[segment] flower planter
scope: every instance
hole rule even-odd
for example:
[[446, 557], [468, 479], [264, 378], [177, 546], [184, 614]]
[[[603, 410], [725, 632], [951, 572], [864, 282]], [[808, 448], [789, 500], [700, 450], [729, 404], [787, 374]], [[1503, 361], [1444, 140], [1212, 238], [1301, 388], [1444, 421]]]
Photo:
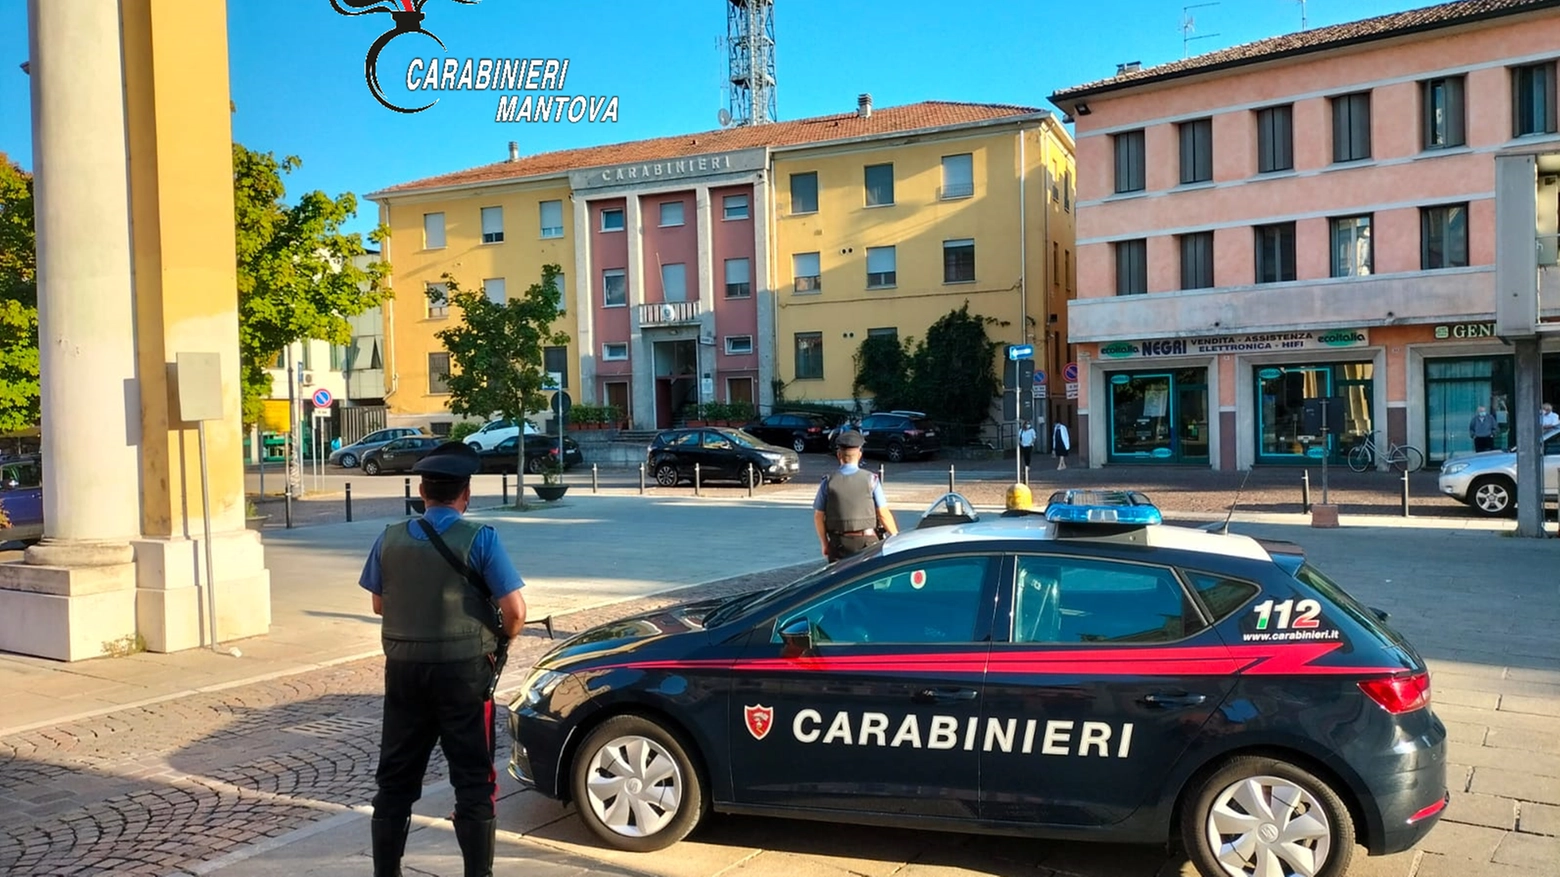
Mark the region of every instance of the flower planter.
[[265, 522], [269, 519], [270, 515], [259, 515], [261, 516], [246, 517], [246, 528], [250, 530], [259, 531], [263, 529]]
[[533, 485], [532, 488], [540, 499], [546, 502], [552, 502], [561, 499], [567, 492], [569, 485], [563, 484], [545, 484], [541, 485]]

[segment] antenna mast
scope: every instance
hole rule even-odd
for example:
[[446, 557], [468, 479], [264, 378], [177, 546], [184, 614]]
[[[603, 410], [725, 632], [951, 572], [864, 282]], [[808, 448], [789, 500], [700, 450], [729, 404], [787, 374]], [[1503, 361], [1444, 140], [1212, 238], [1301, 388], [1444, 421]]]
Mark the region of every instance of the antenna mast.
[[1307, 9], [1306, 8], [1307, 0], [1297, 0], [1301, 14], [1301, 31], [1308, 29]]
[[1183, 42], [1183, 59], [1189, 56], [1189, 42], [1219, 36], [1219, 33], [1191, 36], [1195, 29], [1195, 22], [1189, 10], [1221, 5], [1217, 1], [1184, 6], [1181, 27]]
[[775, 96], [776, 78], [775, 74], [773, 0], [726, 0], [728, 23], [727, 40], [730, 84], [729, 111], [733, 123], [739, 125], [765, 124], [776, 120]]

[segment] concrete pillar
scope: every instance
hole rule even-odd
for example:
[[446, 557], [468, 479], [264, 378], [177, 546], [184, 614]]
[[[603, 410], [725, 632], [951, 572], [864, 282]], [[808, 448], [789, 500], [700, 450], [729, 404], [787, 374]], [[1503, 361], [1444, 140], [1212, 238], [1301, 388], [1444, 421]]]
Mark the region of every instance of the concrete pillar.
[[567, 273], [566, 282], [572, 280], [575, 293], [573, 305], [569, 301], [571, 290], [563, 289], [563, 305], [575, 314], [576, 331], [575, 336], [580, 365], [580, 395], [588, 404], [596, 400], [598, 351], [594, 330], [595, 311], [593, 294], [595, 273], [591, 265], [589, 214], [585, 196], [571, 196], [574, 232], [574, 255], [573, 268]]
[[755, 243], [753, 264], [750, 275], [754, 289], [754, 299], [756, 307], [756, 348], [758, 352], [758, 385], [755, 389], [755, 402], [761, 412], [773, 410], [773, 381], [776, 376], [776, 357], [779, 341], [776, 336], [775, 315], [775, 294], [771, 265], [773, 260], [772, 247], [772, 165], [766, 161], [765, 170], [754, 183], [754, 211]]
[[696, 344], [696, 378], [699, 383], [699, 400], [701, 404], [715, 401], [718, 392], [705, 393], [706, 378], [713, 392], [716, 366], [715, 347], [702, 344], [702, 337], [716, 338], [715, 303], [715, 268], [713, 256], [712, 223], [709, 187], [700, 185], [696, 189], [696, 241], [698, 272], [698, 285], [697, 294], [701, 316], [694, 335], [701, 340]]
[[1539, 414], [1543, 400], [1541, 376], [1542, 364], [1541, 337], [1516, 338], [1511, 342], [1515, 353], [1515, 378], [1513, 416], [1516, 420], [1515, 427], [1517, 455], [1517, 537], [1542, 538], [1546, 535], [1543, 527], [1545, 504], [1541, 499], [1543, 482], [1541, 437], [1539, 433]]
[[625, 232], [628, 236], [626, 273], [631, 373], [630, 386], [631, 405], [635, 412], [634, 427], [644, 429], [655, 428], [657, 423], [654, 342], [642, 332], [639, 305], [644, 304], [646, 287], [640, 195], [631, 191], [625, 195]]

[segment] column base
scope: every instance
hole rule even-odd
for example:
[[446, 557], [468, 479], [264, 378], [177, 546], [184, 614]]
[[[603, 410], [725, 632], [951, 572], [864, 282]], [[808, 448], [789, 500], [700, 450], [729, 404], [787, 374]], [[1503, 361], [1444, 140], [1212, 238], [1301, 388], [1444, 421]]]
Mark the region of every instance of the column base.
[[24, 554], [24, 562], [34, 566], [64, 568], [74, 568], [125, 565], [135, 562], [133, 550], [127, 541], [61, 540], [46, 538], [27, 548]]
[[[148, 651], [166, 653], [209, 645], [204, 587], [206, 565], [203, 540], [177, 538], [140, 539], [133, 543], [137, 560], [134, 616]], [[212, 533], [213, 563], [215, 580], [216, 638], [219, 643], [267, 634], [271, 623], [270, 572], [264, 568], [260, 535], [247, 529]]]
[[131, 563], [71, 567], [47, 566], [30, 563], [0, 563], [0, 650], [64, 661], [78, 661], [110, 654], [109, 645], [127, 638], [133, 640], [136, 633], [136, 566]]

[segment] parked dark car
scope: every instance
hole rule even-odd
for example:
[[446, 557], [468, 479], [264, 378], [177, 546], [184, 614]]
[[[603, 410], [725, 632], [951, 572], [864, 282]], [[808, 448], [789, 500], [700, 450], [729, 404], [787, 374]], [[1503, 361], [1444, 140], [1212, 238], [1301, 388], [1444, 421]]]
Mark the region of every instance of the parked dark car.
[[[516, 472], [518, 436], [509, 436], [490, 449], [478, 451], [482, 473], [496, 474]], [[526, 436], [525, 463], [527, 472], [537, 474], [542, 473], [548, 460], [558, 459], [558, 438], [554, 436], [532, 434]], [[564, 468], [568, 469], [583, 463], [583, 455], [575, 439], [564, 436]]]
[[800, 468], [799, 456], [795, 451], [767, 443], [739, 429], [706, 427], [665, 430], [656, 436], [647, 450], [647, 469], [659, 485], [669, 487], [694, 478], [695, 465], [699, 465], [700, 481], [737, 480], [745, 486], [767, 482], [784, 483], [797, 475]]
[[371, 432], [358, 441], [333, 451], [328, 458], [329, 463], [341, 466], [348, 469], [357, 468], [370, 450], [381, 447], [397, 438], [426, 435], [421, 429], [408, 427], [388, 427]]
[[10, 523], [9, 527], [0, 526], [0, 543], [15, 542], [34, 542], [42, 538], [44, 520], [42, 502], [41, 457], [35, 454], [4, 458], [0, 463], [0, 506]]
[[415, 435], [395, 439], [382, 446], [366, 451], [363, 456], [362, 465], [363, 471], [370, 476], [384, 473], [406, 471], [447, 439], [433, 436]]
[[790, 448], [799, 454], [809, 451], [825, 451], [830, 447], [829, 438], [832, 425], [827, 418], [813, 414], [781, 412], [769, 415], [742, 426], [743, 431], [771, 444]]
[[881, 455], [896, 463], [908, 458], [930, 457], [941, 449], [940, 438], [934, 423], [918, 412], [892, 411], [871, 414], [861, 421], [860, 430], [864, 438], [863, 455]]

